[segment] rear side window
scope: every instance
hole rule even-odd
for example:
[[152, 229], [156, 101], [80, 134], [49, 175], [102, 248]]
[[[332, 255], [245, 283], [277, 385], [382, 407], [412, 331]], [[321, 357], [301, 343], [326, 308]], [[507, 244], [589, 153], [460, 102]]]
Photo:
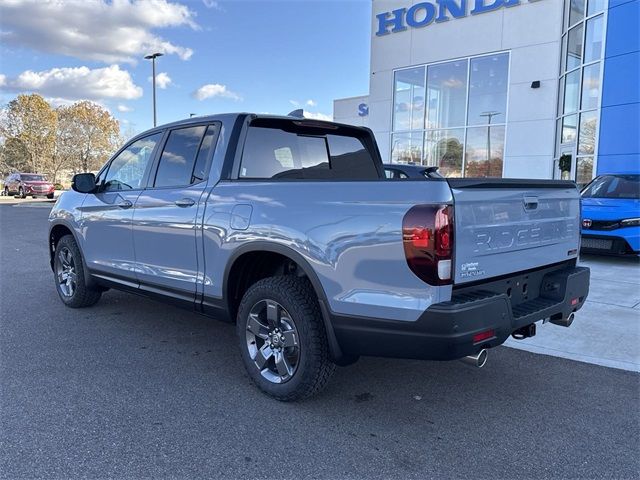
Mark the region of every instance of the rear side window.
[[251, 126], [248, 131], [244, 147], [240, 169], [240, 178], [255, 179], [330, 179], [359, 180], [378, 179], [378, 174], [373, 158], [358, 137], [330, 134], [311, 134], [274, 128]]
[[211, 153], [216, 135], [216, 126], [198, 126], [176, 129], [171, 131], [164, 147], [159, 163], [154, 183], [154, 187], [181, 186], [186, 186], [205, 179], [210, 165]]

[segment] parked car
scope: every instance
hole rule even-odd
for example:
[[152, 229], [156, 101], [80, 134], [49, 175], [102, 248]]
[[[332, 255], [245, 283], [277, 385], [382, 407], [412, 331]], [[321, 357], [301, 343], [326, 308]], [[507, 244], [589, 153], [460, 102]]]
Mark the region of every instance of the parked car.
[[415, 179], [436, 178], [443, 178], [438, 172], [438, 167], [432, 166], [427, 166], [412, 164], [384, 164], [384, 167], [386, 178], [391, 179], [407, 179], [411, 178]]
[[586, 253], [611, 254], [640, 254], [640, 174], [606, 174], [596, 178], [582, 190], [582, 239], [581, 250]]
[[54, 199], [54, 186], [51, 182], [47, 181], [44, 175], [31, 173], [13, 173], [6, 178], [4, 184], [4, 194], [8, 196], [11, 195], [16, 195], [23, 199], [30, 195], [34, 198], [38, 196], [45, 196], [50, 199]]
[[535, 335], [535, 323], [544, 319], [568, 327], [588, 295], [589, 269], [577, 266], [580, 229], [580, 198], [574, 183], [562, 181], [429, 178], [419, 182], [387, 180], [373, 134], [369, 129], [315, 120], [247, 114], [225, 114], [181, 121], [149, 130], [128, 142], [97, 174], [75, 175], [72, 190], [62, 195], [50, 213], [49, 252], [57, 290], [63, 303], [72, 308], [91, 306], [109, 286], [147, 295], [237, 324], [238, 343], [245, 369], [261, 390], [280, 400], [296, 400], [317, 393], [326, 383], [337, 365], [349, 364], [362, 355], [439, 360], [465, 359], [479, 367], [485, 363], [488, 349], [502, 344], [511, 334], [521, 339]]

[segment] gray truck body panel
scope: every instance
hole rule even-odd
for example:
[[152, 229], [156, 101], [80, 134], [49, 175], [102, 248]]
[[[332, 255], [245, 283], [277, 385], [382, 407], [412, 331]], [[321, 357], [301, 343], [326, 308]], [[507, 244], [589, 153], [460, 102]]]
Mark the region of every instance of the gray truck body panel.
[[[472, 187], [440, 180], [369, 181], [285, 181], [237, 179], [237, 169], [249, 118], [242, 114], [211, 116], [160, 127], [154, 132], [166, 132], [177, 126], [216, 122], [220, 127], [208, 180], [189, 187], [163, 189], [143, 187], [133, 190], [86, 194], [69, 191], [60, 197], [50, 215], [51, 229], [62, 224], [74, 233], [92, 277], [135, 289], [171, 296], [195, 305], [225, 303], [226, 274], [239, 252], [264, 249], [291, 254], [319, 283], [319, 297], [326, 300], [331, 314], [348, 317], [378, 318], [400, 322], [416, 322], [432, 305], [451, 300], [453, 285], [431, 286], [419, 279], [408, 267], [403, 248], [402, 221], [409, 208], [420, 204], [453, 205], [455, 222], [453, 276], [456, 286], [575, 259], [579, 245], [579, 197], [577, 189], [561, 185], [532, 186]], [[186, 209], [175, 204], [176, 200], [187, 198], [194, 204]]]

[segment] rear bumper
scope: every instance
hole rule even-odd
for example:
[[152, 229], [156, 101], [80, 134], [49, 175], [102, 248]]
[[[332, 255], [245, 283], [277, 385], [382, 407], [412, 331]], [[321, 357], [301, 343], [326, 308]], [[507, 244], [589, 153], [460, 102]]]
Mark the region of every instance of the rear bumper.
[[[588, 294], [590, 273], [587, 267], [571, 267], [540, 274], [540, 293], [536, 298], [520, 303], [513, 308], [508, 293], [498, 293], [496, 286], [499, 282], [493, 282], [492, 291], [482, 290], [480, 285], [473, 293], [469, 291], [454, 297], [452, 301], [431, 305], [416, 322], [393, 321], [370, 318], [333, 316], [333, 325], [336, 338], [343, 353], [354, 356], [363, 355], [432, 360], [453, 360], [477, 353], [482, 349], [501, 345], [515, 330], [545, 318], [564, 319], [582, 307]], [[490, 338], [474, 343], [473, 336], [491, 329], [495, 334]]]

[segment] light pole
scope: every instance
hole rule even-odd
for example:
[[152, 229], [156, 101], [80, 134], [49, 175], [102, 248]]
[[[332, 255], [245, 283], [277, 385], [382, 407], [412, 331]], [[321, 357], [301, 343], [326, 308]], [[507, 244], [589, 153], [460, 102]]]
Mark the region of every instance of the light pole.
[[491, 176], [491, 157], [490, 159], [491, 151], [490, 130], [491, 122], [492, 118], [497, 115], [501, 115], [501, 112], [495, 111], [487, 111], [489, 112], [484, 112], [479, 115], [488, 118], [487, 137], [487, 176]]
[[144, 58], [148, 60], [152, 60], [152, 74], [153, 96], [153, 124], [154, 128], [157, 124], [156, 107], [156, 82], [155, 59], [158, 57], [163, 56], [163, 53], [154, 53], [145, 56]]

